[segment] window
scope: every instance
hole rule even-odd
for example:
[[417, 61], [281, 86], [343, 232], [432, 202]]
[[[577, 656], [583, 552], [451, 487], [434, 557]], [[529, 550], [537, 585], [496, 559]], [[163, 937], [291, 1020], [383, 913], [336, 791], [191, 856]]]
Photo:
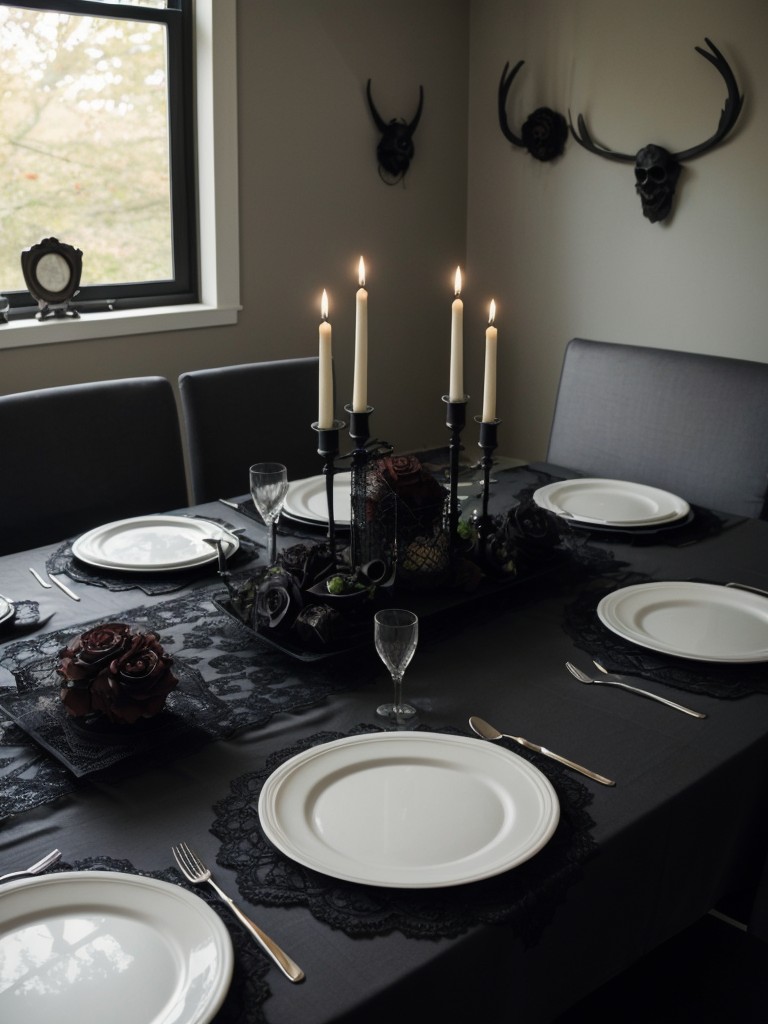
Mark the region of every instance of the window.
[[[0, 292], [11, 300], [10, 324], [0, 324], [0, 347], [236, 322], [239, 305], [237, 212], [235, 0], [125, 0], [121, 3], [82, 0], [0, 3], [0, 62], [6, 143], [0, 154], [0, 198], [6, 243], [0, 256]], [[75, 306], [83, 313], [79, 321], [38, 321], [19, 318], [36, 312], [21, 275], [20, 251], [51, 235], [83, 249], [83, 274]], [[7, 81], [2, 80], [10, 65], [15, 81], [13, 126], [9, 125]], [[28, 62], [26, 91], [17, 87], [23, 61]], [[54, 115], [54, 101], [64, 103]]]

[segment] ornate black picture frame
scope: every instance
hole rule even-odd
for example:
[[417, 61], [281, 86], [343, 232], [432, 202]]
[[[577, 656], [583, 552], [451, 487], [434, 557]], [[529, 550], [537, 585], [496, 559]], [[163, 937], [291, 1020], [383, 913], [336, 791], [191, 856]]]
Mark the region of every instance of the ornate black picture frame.
[[33, 299], [37, 301], [40, 309], [37, 315], [40, 320], [51, 316], [62, 317], [79, 317], [77, 311], [68, 309], [70, 302], [79, 289], [82, 270], [82, 251], [53, 237], [44, 239], [21, 253], [21, 267], [27, 287]]

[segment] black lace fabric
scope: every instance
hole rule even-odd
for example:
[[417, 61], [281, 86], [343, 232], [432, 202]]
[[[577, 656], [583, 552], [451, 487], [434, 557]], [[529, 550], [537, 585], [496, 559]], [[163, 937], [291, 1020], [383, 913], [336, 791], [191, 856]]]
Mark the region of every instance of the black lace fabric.
[[[163, 645], [180, 671], [181, 685], [168, 704], [168, 733], [150, 728], [140, 739], [140, 766], [166, 761], [212, 740], [227, 737], [244, 728], [265, 724], [273, 715], [309, 706], [351, 685], [343, 672], [323, 672], [321, 668], [303, 663], [299, 672], [283, 655], [256, 641], [251, 633], [214, 603], [217, 590], [189, 593], [153, 606], [137, 606], [119, 617], [137, 627], [157, 632]], [[102, 620], [96, 619], [70, 627], [9, 642], [4, 650], [0, 675], [0, 707], [8, 705], [0, 720], [0, 817], [28, 810], [72, 792], [79, 784], [75, 769], [81, 774], [131, 772], [137, 759], [113, 740], [106, 745], [72, 724], [58, 698], [58, 684], [54, 669], [59, 651], [74, 637]], [[27, 723], [35, 736], [6, 716], [32, 715]]]
[[[580, 877], [582, 865], [598, 848], [591, 833], [594, 823], [587, 810], [593, 796], [584, 785], [557, 764], [515, 748], [515, 752], [528, 759], [547, 776], [555, 788], [560, 804], [560, 821], [552, 839], [534, 858], [499, 876], [450, 889], [400, 889], [360, 885], [338, 880], [308, 869], [284, 856], [266, 839], [259, 824], [257, 809], [260, 790], [271, 773], [289, 758], [316, 745], [351, 735], [382, 732], [372, 726], [360, 725], [349, 733], [321, 732], [271, 756], [263, 769], [247, 773], [232, 782], [229, 795], [214, 805], [215, 819], [210, 831], [222, 842], [217, 859], [220, 864], [236, 871], [238, 891], [251, 903], [280, 907], [305, 906], [320, 921], [355, 938], [370, 938], [398, 930], [409, 938], [432, 939], [457, 936], [479, 924], [511, 924], [526, 945], [534, 945], [576, 879]], [[438, 731], [457, 734], [457, 729]]]
[[624, 571], [608, 578], [595, 579], [586, 583], [576, 600], [565, 608], [563, 627], [575, 644], [592, 658], [598, 658], [608, 671], [660, 682], [683, 691], [729, 700], [757, 693], [768, 693], [768, 676], [764, 663], [732, 665], [667, 656], [640, 647], [620, 637], [601, 623], [596, 612], [600, 599], [622, 587], [650, 582], [651, 577], [635, 572]]
[[229, 932], [234, 951], [234, 970], [231, 984], [222, 1006], [213, 1020], [213, 1024], [265, 1024], [263, 1005], [271, 993], [267, 978], [272, 966], [270, 960], [263, 954], [226, 905], [220, 901], [212, 890], [204, 886], [191, 886], [174, 867], [158, 871], [148, 871], [137, 869], [130, 861], [105, 857], [93, 857], [71, 863], [59, 862], [49, 873], [92, 870], [120, 872], [154, 879], [178, 885], [200, 897], [220, 915]]

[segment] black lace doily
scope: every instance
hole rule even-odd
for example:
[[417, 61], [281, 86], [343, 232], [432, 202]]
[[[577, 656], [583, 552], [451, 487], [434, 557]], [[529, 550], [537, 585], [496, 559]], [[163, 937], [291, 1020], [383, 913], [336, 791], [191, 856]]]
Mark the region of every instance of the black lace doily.
[[52, 617], [53, 613], [49, 613], [46, 617], [41, 617], [38, 602], [31, 600], [13, 601], [14, 615], [0, 624], [0, 637], [4, 642], [12, 636], [21, 636], [28, 632], [36, 630], [43, 625]]
[[625, 640], [603, 625], [597, 615], [597, 606], [603, 597], [622, 587], [649, 582], [652, 577], [634, 572], [627, 572], [609, 579], [603, 578], [588, 582], [574, 602], [565, 609], [563, 627], [575, 644], [592, 658], [598, 658], [608, 671], [659, 682], [690, 693], [697, 693], [721, 699], [734, 699], [757, 693], [768, 693], [768, 673], [765, 664], [743, 664], [733, 665], [671, 657], [656, 653]]
[[[154, 744], [146, 750], [140, 764], [171, 759], [195, 743], [226, 737], [243, 728], [263, 725], [276, 713], [289, 712], [318, 703], [329, 695], [361, 684], [340, 669], [324, 672], [321, 666], [302, 664], [299, 674], [284, 656], [257, 641], [244, 627], [214, 604], [215, 591], [196, 591], [157, 605], [136, 607], [120, 616], [121, 620], [158, 633], [162, 645], [184, 668], [188, 682], [186, 704], [188, 716], [173, 743]], [[0, 817], [45, 804], [73, 790], [79, 784], [71, 771], [16, 724], [6, 719], [0, 723]], [[67, 642], [102, 619], [94, 619], [78, 625], [8, 643], [4, 650], [0, 678], [0, 701], [14, 693], [46, 695], [58, 690], [53, 670], [59, 652]], [[122, 764], [113, 764], [107, 772], [133, 770], [134, 758]]]
[[136, 869], [130, 861], [104, 857], [93, 857], [68, 864], [60, 861], [49, 872], [97, 870], [121, 872], [177, 884], [201, 898], [219, 914], [227, 928], [234, 947], [234, 967], [232, 981], [223, 1005], [213, 1020], [212, 1024], [265, 1024], [263, 1005], [271, 994], [267, 979], [272, 964], [240, 924], [226, 905], [218, 899], [213, 891], [204, 886], [191, 886], [174, 867], [158, 871], [144, 871]]
[[[172, 593], [189, 585], [191, 581], [215, 575], [216, 567], [213, 561], [199, 567], [173, 572], [141, 575], [141, 573], [112, 571], [99, 567], [92, 568], [74, 556], [71, 539], [63, 544], [49, 556], [46, 562], [46, 572], [69, 576], [73, 581], [101, 587], [113, 591], [139, 589], [149, 595]], [[264, 546], [253, 539], [238, 534], [239, 548], [227, 562], [232, 569], [245, 565], [257, 556], [257, 549]], [[204, 517], [207, 522], [215, 523], [231, 530], [232, 526], [223, 520], [213, 517]]]
[[[269, 757], [264, 769], [245, 774], [231, 783], [230, 795], [214, 805], [215, 820], [210, 830], [222, 843], [217, 859], [221, 865], [236, 870], [238, 891], [251, 903], [272, 906], [304, 906], [321, 922], [359, 938], [383, 935], [398, 930], [408, 937], [430, 939], [454, 937], [479, 924], [510, 924], [528, 946], [534, 944], [579, 875], [583, 864], [598, 848], [590, 832], [595, 824], [586, 810], [593, 797], [584, 785], [555, 763], [514, 749], [537, 766], [551, 780], [560, 801], [560, 821], [552, 839], [535, 857], [500, 876], [449, 889], [401, 889], [367, 886], [341, 881], [308, 869], [286, 857], [268, 842], [260, 827], [257, 810], [260, 790], [271, 773], [289, 758], [313, 746], [341, 738], [345, 733], [318, 733]], [[361, 725], [346, 735], [381, 732], [373, 726]], [[456, 734], [459, 730], [439, 730]]]

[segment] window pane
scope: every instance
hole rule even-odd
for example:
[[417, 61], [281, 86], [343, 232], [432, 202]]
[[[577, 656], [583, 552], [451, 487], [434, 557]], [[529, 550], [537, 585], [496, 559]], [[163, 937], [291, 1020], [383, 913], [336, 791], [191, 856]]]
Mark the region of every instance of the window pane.
[[[170, 192], [167, 47], [166, 26], [155, 22], [92, 17], [4, 6], [0, 7], [0, 93], [3, 115], [0, 121], [0, 213], [5, 241], [0, 253], [0, 292], [25, 289], [20, 267], [20, 251], [52, 235], [83, 250], [82, 286], [164, 280], [173, 277]], [[160, 2], [142, 6], [167, 6]]]

